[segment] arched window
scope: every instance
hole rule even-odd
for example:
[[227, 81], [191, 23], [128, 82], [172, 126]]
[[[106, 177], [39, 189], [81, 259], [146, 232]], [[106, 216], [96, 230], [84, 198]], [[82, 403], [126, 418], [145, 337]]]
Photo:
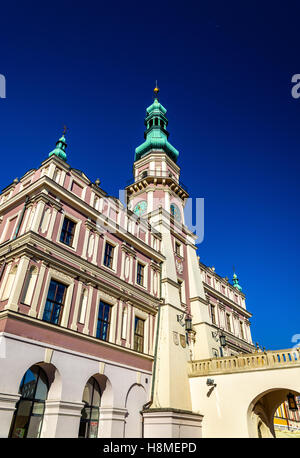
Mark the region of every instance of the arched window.
[[32, 366], [25, 374], [22, 379], [19, 390], [21, 397], [17, 403], [12, 422], [9, 437], [16, 438], [38, 438], [40, 435], [43, 419], [45, 407], [45, 401], [47, 398], [49, 387], [47, 376], [43, 370], [38, 366]]
[[87, 383], [84, 390], [82, 402], [85, 404], [82, 410], [81, 415], [78, 437], [82, 438], [97, 438], [98, 436], [99, 414], [99, 410], [101, 398], [101, 393], [99, 385], [95, 378], [91, 377]]
[[30, 305], [33, 295], [36, 282], [38, 273], [38, 269], [34, 266], [32, 266], [29, 271], [27, 275], [23, 292], [21, 302], [27, 305]]
[[11, 292], [15, 278], [15, 277], [17, 270], [17, 265], [15, 265], [11, 270], [8, 276], [4, 290], [2, 296], [1, 300], [4, 300], [8, 299], [11, 293]]

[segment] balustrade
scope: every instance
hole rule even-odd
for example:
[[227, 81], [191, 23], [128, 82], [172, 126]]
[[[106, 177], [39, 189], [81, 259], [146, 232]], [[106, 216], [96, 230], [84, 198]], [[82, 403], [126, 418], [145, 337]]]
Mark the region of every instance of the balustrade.
[[241, 354], [237, 356], [224, 357], [220, 358], [214, 358], [196, 361], [191, 361], [189, 364], [189, 375], [192, 377], [224, 373], [239, 372], [255, 370], [264, 370], [273, 367], [282, 367], [294, 365], [300, 365], [300, 348], [292, 349], [273, 351], [259, 352], [251, 354]]

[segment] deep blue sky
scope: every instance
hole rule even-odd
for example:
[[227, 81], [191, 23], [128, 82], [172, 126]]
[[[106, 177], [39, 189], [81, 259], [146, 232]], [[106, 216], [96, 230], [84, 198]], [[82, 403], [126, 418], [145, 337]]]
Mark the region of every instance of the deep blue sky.
[[299, 202], [300, 100], [291, 97], [291, 75], [300, 72], [299, 47], [300, 2], [266, 1], [227, 1], [103, 2], [87, 0], [83, 2], [12, 2], [1, 5], [0, 49], [0, 73], [5, 75], [7, 83], [7, 99], [0, 99], [1, 160], [0, 181], [2, 188], [31, 168], [38, 167], [55, 145], [65, 123], [68, 127], [68, 161], [71, 166], [82, 170], [92, 179], [100, 178], [102, 187], [115, 196], [131, 177], [134, 150], [143, 140], [145, 108], [151, 103], [154, 83], [158, 78], [161, 102], [168, 110], [170, 141], [180, 152], [181, 179], [187, 185], [191, 197], [205, 197], [205, 238], [198, 251], [204, 264], [214, 265], [219, 275], [231, 277], [234, 264], [247, 297], [247, 307], [253, 313], [252, 324], [253, 339], [268, 348], [290, 348], [292, 335], [300, 333], [299, 306]]

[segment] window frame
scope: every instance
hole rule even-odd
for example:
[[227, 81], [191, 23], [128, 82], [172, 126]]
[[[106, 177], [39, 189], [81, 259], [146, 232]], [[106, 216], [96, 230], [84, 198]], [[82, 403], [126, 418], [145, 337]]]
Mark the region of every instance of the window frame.
[[[96, 323], [96, 330], [95, 337], [100, 340], [102, 341], [109, 342], [110, 340], [110, 333], [112, 322], [112, 305], [100, 298]], [[107, 324], [107, 328], [105, 336], [105, 338], [100, 337], [100, 336], [103, 332], [103, 323]], [[105, 307], [106, 305], [109, 309], [109, 313], [108, 318], [107, 320], [104, 319]], [[102, 303], [104, 306], [102, 312], [102, 318], [100, 318], [100, 314]], [[99, 333], [100, 335], [98, 337], [98, 329], [99, 329]], [[99, 328], [99, 322], [101, 323]]]
[[[76, 250], [77, 248], [80, 232], [82, 221], [71, 214], [67, 211], [63, 210], [61, 219], [57, 233], [56, 240], [57, 243], [64, 247], [68, 247], [69, 249]], [[71, 245], [69, 245], [60, 241], [64, 220], [66, 218], [67, 218], [75, 223], [75, 228], [73, 240]]]
[[[66, 303], [66, 301], [68, 286], [65, 284], [60, 282], [55, 279], [51, 278], [49, 283], [47, 297], [46, 295], [46, 300], [43, 312], [42, 321], [44, 321], [51, 324], [61, 325], [62, 318], [64, 311]], [[65, 287], [63, 295], [62, 304], [57, 301], [52, 300], [48, 299], [48, 297], [51, 285], [52, 282], [57, 283], [55, 295], [57, 292], [58, 285], [61, 285]], [[51, 313], [50, 318], [50, 320], [45, 320], [44, 318], [46, 310], [46, 306], [48, 301], [52, 303]], [[57, 322], [52, 322], [51, 319], [52, 318], [54, 309], [53, 304], [58, 305], [59, 305], [59, 313]]]
[[216, 306], [214, 304], [210, 304], [211, 314], [212, 324], [216, 324], [215, 325], [217, 324], [216, 317]]
[[[103, 265], [108, 268], [112, 270], [113, 270], [114, 263], [115, 247], [115, 246], [110, 243], [110, 242], [106, 240], [105, 242], [104, 251]], [[108, 245], [113, 250], [108, 255], [107, 250]], [[107, 263], [107, 259], [111, 260], [110, 261], [109, 264]]]
[[[136, 315], [135, 314], [134, 321], [134, 333], [133, 350], [138, 352], [140, 353], [144, 353], [145, 351], [145, 328], [146, 320]], [[136, 331], [138, 322], [139, 322], [143, 323], [142, 328], [142, 334], [137, 333]], [[142, 350], [138, 349], [140, 348], [140, 342], [142, 342]], [[137, 342], [137, 346], [136, 344]]]
[[175, 241], [175, 254], [178, 256], [182, 257], [182, 249], [181, 251], [182, 246], [176, 239]]
[[[78, 432], [78, 437], [83, 438], [90, 438], [90, 430], [91, 422], [95, 422], [97, 420], [92, 419], [92, 413], [95, 408], [98, 412], [97, 427], [97, 432], [96, 437], [98, 438], [99, 431], [100, 415], [100, 409], [102, 397], [103, 392], [102, 394], [101, 388], [98, 382], [95, 377], [92, 376], [85, 385], [84, 390], [89, 383], [92, 385], [92, 388], [91, 403], [89, 404], [83, 401], [81, 402], [84, 402], [84, 406], [81, 411], [81, 415], [80, 420]], [[100, 401], [99, 405], [97, 405], [93, 404], [94, 399], [95, 387], [96, 385], [100, 396]], [[84, 437], [79, 435], [82, 424], [87, 424], [86, 430], [87, 434]], [[82, 415], [83, 411], [88, 409], [89, 411], [89, 418], [85, 419], [82, 419]]]
[[[145, 279], [145, 265], [143, 264], [139, 261], [137, 261], [136, 283], [140, 286], [144, 287]], [[139, 272], [139, 267], [141, 268]]]
[[[76, 222], [71, 219], [67, 216], [64, 216], [63, 223], [61, 228], [59, 241], [65, 245], [72, 247], [73, 245], [76, 228]], [[64, 227], [66, 219], [68, 221], [67, 223], [67, 227], [65, 230]], [[71, 223], [73, 225], [71, 229], [71, 231], [69, 231], [69, 224]], [[70, 241], [68, 244], [67, 241], [66, 242], [68, 236], [70, 236]], [[64, 235], [63, 237], [63, 233], [64, 231]]]
[[[41, 424], [40, 424], [37, 438], [39, 438], [42, 430], [44, 417], [45, 413], [45, 403], [48, 398], [49, 390], [50, 386], [48, 377], [45, 371], [38, 365], [34, 365], [27, 369], [22, 378], [19, 387], [19, 392], [21, 395], [16, 405], [11, 422], [9, 433], [8, 437], [11, 438], [15, 427], [17, 416], [18, 411], [20, 406], [23, 402], [31, 402], [30, 413], [28, 417], [28, 421], [23, 438], [27, 438], [28, 433], [30, 424], [31, 417], [41, 417]], [[30, 370], [33, 372], [33, 368], [37, 376], [35, 381], [34, 392], [32, 397], [26, 397], [22, 395], [22, 389], [24, 385], [26, 373]], [[45, 399], [39, 399], [35, 397], [36, 395], [38, 384], [41, 374], [45, 380], [47, 388], [47, 394]], [[43, 405], [43, 413], [41, 414], [33, 413], [34, 406], [38, 403]]]

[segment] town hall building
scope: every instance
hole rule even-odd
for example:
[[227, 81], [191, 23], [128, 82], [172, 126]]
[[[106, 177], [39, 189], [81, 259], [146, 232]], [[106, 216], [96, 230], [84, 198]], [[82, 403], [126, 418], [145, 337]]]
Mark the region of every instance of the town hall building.
[[[1, 192], [0, 201], [0, 437], [24, 438], [101, 437], [272, 437], [274, 412], [287, 397], [299, 395], [299, 350], [284, 350], [276, 353], [259, 351], [252, 343], [250, 324], [251, 314], [246, 307], [245, 297], [235, 272], [231, 282], [200, 261], [197, 252], [196, 235], [186, 226], [184, 208], [189, 195], [180, 178], [179, 153], [169, 141], [168, 119], [155, 87], [153, 103], [146, 110], [144, 142], [135, 149], [132, 183], [126, 187], [126, 205], [100, 188], [100, 180], [92, 182], [83, 171], [72, 168], [67, 159], [67, 141], [64, 133], [48, 156], [37, 169], [31, 169], [20, 179], [16, 179]], [[233, 398], [237, 396], [235, 384], [248, 390], [241, 398], [239, 410], [234, 413]], [[273, 386], [278, 372], [286, 385]]]

